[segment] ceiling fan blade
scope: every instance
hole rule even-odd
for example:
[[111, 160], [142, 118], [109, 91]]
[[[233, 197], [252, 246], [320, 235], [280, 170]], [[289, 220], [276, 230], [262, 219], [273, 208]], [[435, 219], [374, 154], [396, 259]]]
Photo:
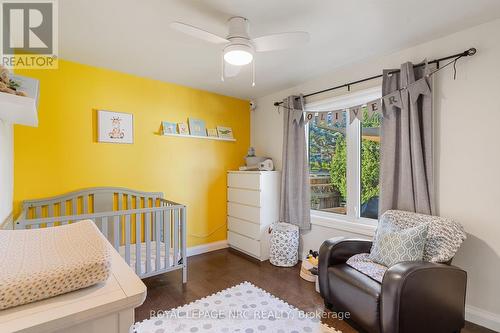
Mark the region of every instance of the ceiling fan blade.
[[225, 61], [224, 68], [224, 76], [225, 78], [229, 78], [237, 76], [240, 72], [242, 66], [238, 66], [232, 65], [226, 62]]
[[178, 22], [171, 22], [170, 27], [174, 29], [194, 37], [213, 43], [220, 44], [226, 43], [230, 42], [226, 39], [201, 29], [184, 23]]
[[291, 48], [307, 43], [309, 40], [309, 33], [305, 32], [289, 32], [283, 33], [269, 35], [256, 38], [252, 40], [255, 46], [257, 52], [262, 52], [271, 51]]

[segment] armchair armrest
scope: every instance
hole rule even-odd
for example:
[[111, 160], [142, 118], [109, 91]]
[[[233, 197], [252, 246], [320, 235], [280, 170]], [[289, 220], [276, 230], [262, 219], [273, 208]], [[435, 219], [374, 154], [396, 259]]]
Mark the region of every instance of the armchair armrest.
[[442, 264], [419, 261], [414, 262], [402, 262], [389, 268], [383, 277], [381, 296], [381, 324], [383, 332], [407, 333], [412, 332], [450, 332], [459, 331], [464, 325], [465, 299], [466, 293], [467, 273], [458, 267]]
[[318, 267], [318, 276], [320, 288], [320, 292], [323, 298], [326, 298], [329, 289], [328, 282], [328, 267], [338, 264], [344, 263], [352, 256], [356, 254], [370, 252], [372, 242], [368, 240], [354, 239], [333, 238], [324, 241], [320, 248]]

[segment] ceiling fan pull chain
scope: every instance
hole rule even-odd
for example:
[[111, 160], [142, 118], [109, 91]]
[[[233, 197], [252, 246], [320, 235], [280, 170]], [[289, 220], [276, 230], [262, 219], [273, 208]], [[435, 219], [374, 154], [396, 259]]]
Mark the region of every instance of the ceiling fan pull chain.
[[221, 81], [224, 82], [225, 80], [225, 65], [224, 56], [224, 52], [222, 52], [221, 59]]
[[252, 64], [252, 87], [256, 86], [255, 85], [255, 61], [253, 61]]

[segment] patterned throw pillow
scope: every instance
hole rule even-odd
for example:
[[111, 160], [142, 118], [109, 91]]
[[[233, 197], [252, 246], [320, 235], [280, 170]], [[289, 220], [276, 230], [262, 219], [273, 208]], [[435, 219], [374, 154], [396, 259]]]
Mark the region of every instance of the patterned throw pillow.
[[377, 263], [390, 267], [400, 262], [407, 261], [415, 261], [422, 260], [428, 229], [428, 224], [422, 224], [415, 227], [397, 231], [392, 228], [388, 225], [382, 229], [377, 231], [377, 236], [374, 245], [371, 250], [369, 258]]

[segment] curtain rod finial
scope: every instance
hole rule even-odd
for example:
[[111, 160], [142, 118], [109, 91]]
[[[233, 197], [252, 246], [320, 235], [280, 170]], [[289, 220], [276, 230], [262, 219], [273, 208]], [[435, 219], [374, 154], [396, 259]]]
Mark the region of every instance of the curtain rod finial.
[[476, 48], [470, 48], [470, 49], [466, 51], [468, 56], [472, 56], [476, 54], [477, 51]]

